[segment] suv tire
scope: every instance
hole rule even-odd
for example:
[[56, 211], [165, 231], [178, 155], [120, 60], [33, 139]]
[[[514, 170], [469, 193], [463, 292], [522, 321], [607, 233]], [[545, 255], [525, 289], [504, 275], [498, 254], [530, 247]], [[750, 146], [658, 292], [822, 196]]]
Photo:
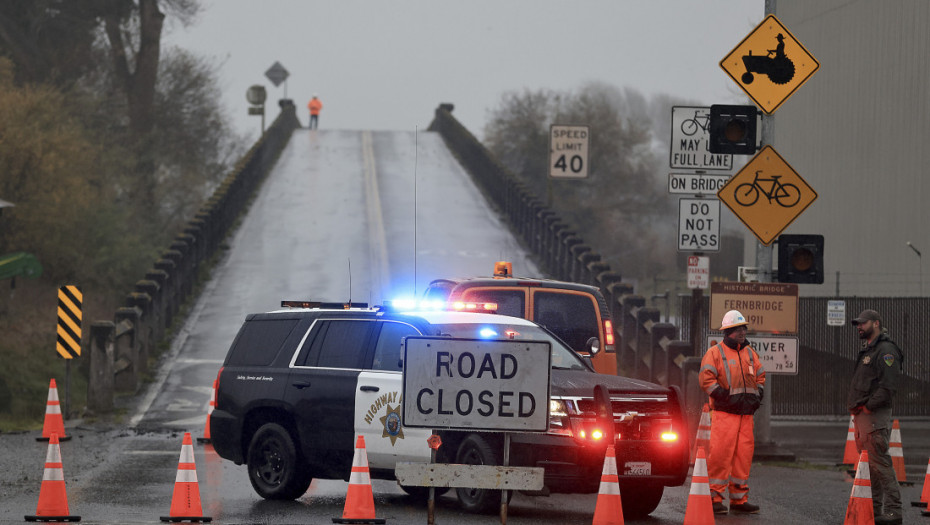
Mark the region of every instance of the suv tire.
[[624, 516], [630, 519], [639, 519], [645, 517], [656, 509], [660, 502], [663, 494], [664, 486], [657, 486], [645, 485], [647, 486], [628, 487], [621, 490], [621, 503]]
[[[472, 465], [501, 465], [502, 450], [497, 450], [489, 444], [487, 440], [478, 434], [470, 434], [460, 444], [456, 457], [456, 463]], [[455, 488], [461, 507], [465, 510], [472, 513], [493, 513], [499, 508], [501, 500], [500, 491], [495, 490], [468, 488]], [[508, 501], [512, 496], [514, 491], [508, 491]]]
[[254, 490], [263, 498], [273, 500], [293, 500], [304, 494], [312, 481], [312, 476], [304, 462], [299, 457], [292, 437], [288, 430], [276, 423], [266, 423], [259, 428], [253, 436], [248, 448], [247, 459], [249, 478]]

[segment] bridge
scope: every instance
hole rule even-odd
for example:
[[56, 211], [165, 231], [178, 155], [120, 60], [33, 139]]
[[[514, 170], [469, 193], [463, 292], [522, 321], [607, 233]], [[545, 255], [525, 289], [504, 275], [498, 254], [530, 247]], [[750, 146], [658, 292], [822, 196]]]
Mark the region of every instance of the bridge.
[[[704, 330], [660, 322], [660, 314], [569, 225], [534, 196], [453, 117], [451, 104], [441, 104], [428, 131], [416, 133], [300, 129], [294, 105], [283, 103], [277, 119], [138, 282], [111, 319], [92, 323], [90, 330], [90, 376], [87, 406], [92, 413], [112, 412], [116, 393], [139, 393], [150, 358], [164, 342], [171, 342], [155, 381], [131, 422], [135, 425], [185, 428], [203, 419], [212, 381], [245, 315], [276, 308], [282, 299], [353, 301], [376, 304], [385, 299], [418, 296], [434, 278], [488, 275], [495, 260], [511, 260], [517, 275], [546, 277], [597, 285], [607, 298], [617, 332], [617, 369], [624, 375], [683, 388], [695, 429], [705, 395], [696, 384]], [[821, 345], [822, 336], [813, 330], [800, 341], [812, 375], [827, 368], [845, 371], [837, 377], [828, 400], [812, 389], [825, 385], [807, 375], [780, 376], [776, 391], [788, 413], [842, 416], [848, 358], [836, 353], [836, 348], [855, 348], [851, 329], [837, 345]], [[895, 406], [900, 415], [927, 415], [928, 382], [910, 377], [906, 388], [918, 393]], [[802, 300], [802, 319], [813, 318], [820, 302]], [[797, 399], [819, 400], [813, 409]], [[181, 391], [198, 392], [197, 402]], [[853, 297], [851, 311], [860, 307]]]

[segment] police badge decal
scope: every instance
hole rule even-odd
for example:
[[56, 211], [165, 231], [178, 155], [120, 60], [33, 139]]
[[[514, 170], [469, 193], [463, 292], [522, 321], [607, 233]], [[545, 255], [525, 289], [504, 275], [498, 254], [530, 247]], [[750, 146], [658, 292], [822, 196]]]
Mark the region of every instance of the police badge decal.
[[383, 425], [384, 429], [382, 433], [382, 437], [389, 437], [393, 446], [398, 438], [400, 439], [404, 439], [403, 430], [401, 426], [400, 411], [400, 405], [393, 407], [388, 404], [386, 405], [387, 411], [386, 415], [380, 418], [380, 420]]

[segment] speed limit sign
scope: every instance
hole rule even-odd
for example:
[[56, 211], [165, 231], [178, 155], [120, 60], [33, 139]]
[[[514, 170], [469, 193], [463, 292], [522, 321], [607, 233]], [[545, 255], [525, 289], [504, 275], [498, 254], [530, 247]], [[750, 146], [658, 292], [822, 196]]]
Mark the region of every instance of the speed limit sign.
[[550, 125], [550, 147], [549, 176], [553, 178], [586, 178], [588, 173], [588, 155], [589, 133], [588, 126]]

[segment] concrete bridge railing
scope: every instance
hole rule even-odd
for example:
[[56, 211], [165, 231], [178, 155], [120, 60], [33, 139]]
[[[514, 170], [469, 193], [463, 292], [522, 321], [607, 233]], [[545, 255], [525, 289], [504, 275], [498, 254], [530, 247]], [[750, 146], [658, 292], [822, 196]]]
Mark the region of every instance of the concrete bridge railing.
[[169, 336], [169, 330], [185, 303], [191, 299], [198, 283], [208, 277], [202, 270], [217, 254], [225, 238], [286, 145], [294, 129], [300, 127], [293, 101], [285, 100], [280, 103], [281, 112], [264, 134], [238, 162], [235, 167], [191, 220], [187, 222], [125, 298], [124, 305], [115, 311], [113, 319], [92, 322], [87, 343], [90, 360], [90, 374], [87, 399], [88, 410], [94, 413], [106, 413], [113, 409], [115, 392], [136, 392], [147, 369], [149, 358], [156, 355]]

